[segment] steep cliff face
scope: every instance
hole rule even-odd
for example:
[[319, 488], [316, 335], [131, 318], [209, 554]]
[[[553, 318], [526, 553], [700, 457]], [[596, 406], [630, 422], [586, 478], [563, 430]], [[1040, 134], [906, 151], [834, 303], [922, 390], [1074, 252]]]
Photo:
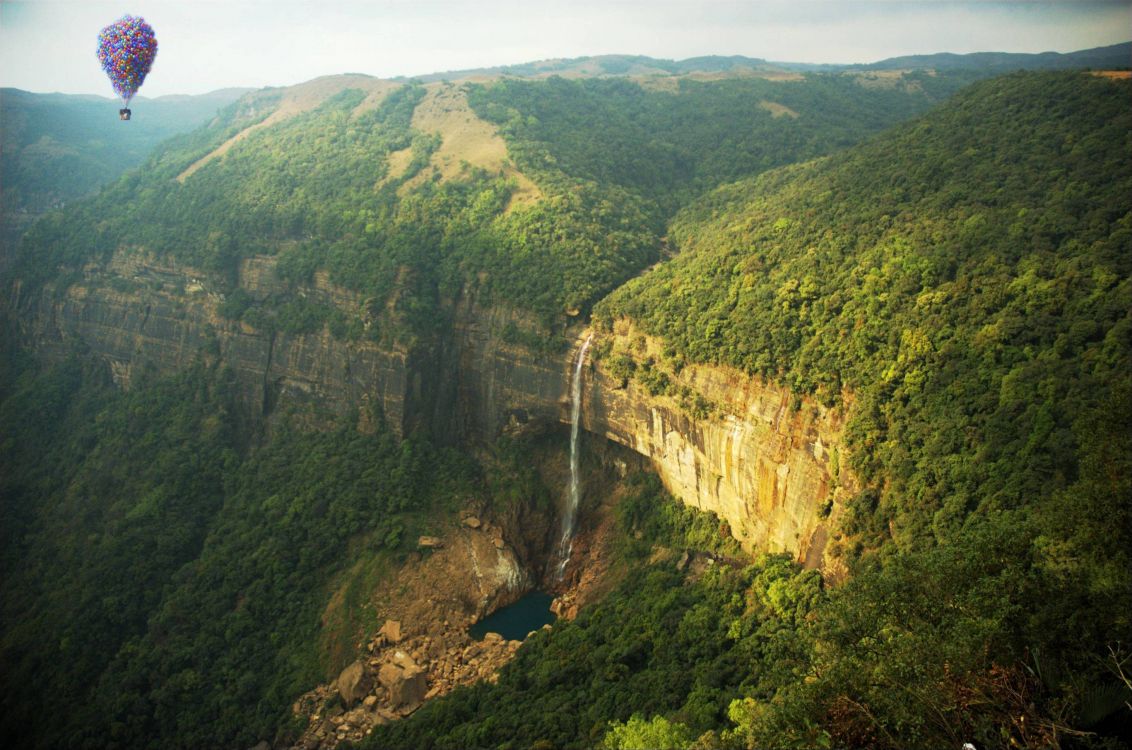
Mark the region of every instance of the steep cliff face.
[[[655, 395], [637, 381], [612, 374], [608, 356], [585, 367], [581, 417], [584, 429], [627, 447], [650, 460], [670, 491], [684, 502], [717, 514], [748, 550], [788, 551], [812, 566], [820, 565], [832, 524], [844, 498], [858, 489], [841, 458], [845, 412], [793, 394], [787, 389], [753, 379], [734, 369], [691, 365], [672, 377], [675, 385], [691, 392], [711, 413], [695, 416], [685, 401], [670, 395]], [[485, 438], [539, 419], [569, 423], [569, 382], [573, 362], [584, 336], [579, 336], [571, 350], [557, 355], [534, 356], [526, 349], [503, 342], [497, 334], [515, 315], [495, 308], [479, 311], [471, 304], [458, 318], [460, 402], [464, 425]], [[624, 321], [605, 337], [605, 350], [622, 352], [643, 347], [642, 357], [661, 349], [661, 344], [634, 333]]]
[[[670, 491], [686, 503], [717, 514], [747, 550], [789, 551], [812, 567], [821, 564], [826, 542], [842, 500], [856, 490], [856, 480], [841, 467], [842, 435], [846, 414], [729, 368], [689, 365], [672, 375], [668, 391], [655, 394], [637, 380], [611, 374], [608, 357], [589, 369], [582, 410], [584, 427], [649, 458]], [[612, 333], [612, 351], [641, 348], [649, 352], [661, 349], [660, 343], [635, 335], [627, 322], [620, 322]], [[698, 407], [689, 406], [689, 394]]]
[[[76, 343], [106, 361], [118, 385], [128, 388], [137, 368], [152, 367], [159, 371], [173, 371], [201, 358], [217, 358], [230, 367], [252, 413], [264, 417], [279, 407], [309, 407], [313, 415], [340, 415], [370, 403], [380, 406], [391, 427], [401, 434], [412, 425], [422, 386], [421, 377], [414, 378], [411, 353], [366, 341], [350, 342], [337, 340], [326, 331], [296, 335], [261, 329], [222, 317], [217, 311], [224, 298], [215, 292], [216, 281], [200, 271], [141, 255], [118, 253], [106, 267], [87, 266], [84, 280], [62, 291], [48, 288], [24, 300], [18, 285], [11, 294], [23, 337], [49, 356], [59, 356]], [[274, 258], [253, 258], [240, 265], [240, 286], [259, 300], [285, 289], [274, 275]], [[321, 278], [303, 294], [344, 306], [359, 303]]]
[[[207, 274], [142, 255], [121, 253], [104, 267], [87, 267], [85, 280], [61, 292], [49, 289], [22, 301], [18, 286], [12, 292], [23, 333], [50, 357], [76, 341], [106, 361], [119, 385], [127, 388], [140, 366], [169, 372], [201, 358], [217, 358], [230, 367], [253, 415], [269, 418], [278, 409], [302, 409], [316, 422], [369, 404], [378, 407], [390, 426], [400, 434], [423, 428], [441, 442], [490, 441], [502, 432], [569, 421], [569, 383], [578, 346], [556, 353], [537, 353], [508, 335], [528, 323], [521, 314], [498, 306], [481, 305], [471, 292], [456, 303], [451, 336], [408, 349], [371, 342], [338, 340], [327, 331], [297, 335], [262, 330], [223, 317], [216, 311], [223, 300]], [[638, 380], [614, 374], [610, 352], [631, 353], [643, 360], [661, 348], [622, 323], [601, 337], [594, 349], [607, 352], [584, 367], [582, 427], [628, 448], [649, 459], [673, 494], [698, 508], [715, 512], [748, 550], [788, 551], [811, 565], [820, 565], [829, 529], [844, 496], [854, 491], [854, 479], [838, 464], [845, 414], [723, 367], [688, 366], [671, 375], [671, 384], [702, 407], [692, 410], [686, 399], [648, 388]], [[250, 297], [259, 301], [288, 290], [276, 277], [274, 258], [245, 260], [240, 269], [240, 285]], [[319, 275], [301, 294], [321, 304], [356, 312], [365, 302]]]

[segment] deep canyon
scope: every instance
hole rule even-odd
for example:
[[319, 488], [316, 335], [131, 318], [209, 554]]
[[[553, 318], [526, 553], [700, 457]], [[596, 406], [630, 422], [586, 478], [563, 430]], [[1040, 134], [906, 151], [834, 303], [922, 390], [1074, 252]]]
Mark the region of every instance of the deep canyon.
[[[48, 287], [29, 297], [13, 291], [23, 337], [57, 358], [76, 344], [103, 360], [119, 387], [127, 388], [139, 367], [170, 373], [200, 358], [218, 359], [235, 373], [251, 416], [269, 421], [279, 410], [299, 410], [316, 424], [360, 406], [374, 405], [399, 436], [421, 431], [438, 443], [487, 443], [503, 433], [548, 424], [569, 424], [571, 368], [588, 331], [579, 325], [569, 329], [570, 345], [554, 355], [505, 340], [504, 328], [525, 323], [521, 314], [504, 306], [479, 304], [473, 289], [453, 302], [450, 334], [405, 347], [336, 339], [327, 329], [310, 335], [268, 331], [223, 318], [216, 310], [224, 297], [213, 290], [219, 285], [204, 272], [120, 250], [107, 265], [87, 265], [83, 279], [65, 290]], [[846, 467], [841, 439], [847, 413], [728, 368], [693, 364], [681, 370], [677, 381], [713, 407], [706, 416], [693, 414], [682, 402], [611, 374], [604, 360], [591, 357], [584, 366], [580, 424], [587, 433], [626, 447], [648, 460], [675, 497], [696, 508], [716, 513], [747, 551], [789, 552], [812, 568], [821, 566], [832, 519], [858, 484]], [[357, 314], [366, 301], [317, 274], [314, 284], [293, 291], [275, 275], [275, 258], [261, 255], [241, 263], [238, 285], [257, 301], [289, 292]], [[621, 322], [597, 338], [612, 350], [634, 352], [641, 357], [660, 346]]]

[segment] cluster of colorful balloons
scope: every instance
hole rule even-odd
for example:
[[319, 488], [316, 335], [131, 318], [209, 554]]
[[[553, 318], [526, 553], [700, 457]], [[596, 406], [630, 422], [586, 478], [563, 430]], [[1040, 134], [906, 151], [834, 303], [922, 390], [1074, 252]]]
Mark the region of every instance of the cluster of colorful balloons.
[[157, 41], [152, 27], [141, 18], [127, 15], [101, 30], [98, 40], [98, 58], [103, 69], [111, 80], [114, 89], [126, 105], [136, 93], [150, 71], [157, 52]]

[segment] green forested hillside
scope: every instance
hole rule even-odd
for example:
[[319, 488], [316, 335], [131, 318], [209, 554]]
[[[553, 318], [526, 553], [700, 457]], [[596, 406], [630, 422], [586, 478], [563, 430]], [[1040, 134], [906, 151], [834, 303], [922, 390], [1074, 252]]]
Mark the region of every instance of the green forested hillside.
[[852, 466], [870, 487], [850, 504], [840, 543], [862, 559], [855, 579], [832, 599], [833, 612], [816, 620], [815, 682], [794, 685], [744, 713], [752, 740], [773, 745], [796, 732], [783, 712], [802, 693], [812, 720], [840, 721], [844, 742], [866, 729], [877, 744], [944, 741], [967, 722], [961, 684], [995, 690], [995, 680], [1046, 679], [1020, 693], [1047, 712], [1045, 730], [1083, 710], [1100, 686], [1114, 683], [1114, 657], [1129, 641], [1130, 457], [1127, 425], [1132, 423], [1132, 209], [1132, 85], [1088, 76], [1020, 74], [975, 85], [922, 119], [840, 155], [729, 186], [684, 210], [672, 225], [680, 256], [619, 290], [595, 313], [604, 322], [624, 314], [669, 343], [672, 368], [687, 360], [724, 363], [852, 407], [848, 436]]
[[[168, 255], [210, 271], [231, 276], [240, 258], [259, 253], [283, 253], [296, 281], [322, 266], [334, 281], [382, 302], [401, 278], [398, 302], [410, 331], [419, 335], [437, 322], [437, 306], [472, 278], [497, 297], [551, 319], [588, 306], [657, 258], [665, 221], [682, 199], [727, 180], [834, 151], [926, 108], [959, 85], [961, 79], [910, 75], [887, 88], [867, 88], [852, 76], [814, 76], [798, 81], [729, 80], [682, 84], [677, 92], [650, 91], [630, 81], [514, 82], [467, 86], [469, 102], [480, 116], [499, 125], [515, 162], [541, 186], [547, 197], [536, 204], [505, 212], [514, 184], [499, 176], [468, 168], [458, 180], [412, 182], [440, 143], [411, 125], [412, 112], [425, 93], [421, 86], [404, 85], [375, 108], [355, 111], [365, 93], [347, 89], [313, 110], [250, 134], [227, 153], [181, 181], [172, 179], [236, 133], [270, 114], [266, 91], [233, 106], [206, 129], [167, 143], [150, 163], [82, 205], [42, 221], [26, 240], [19, 272], [24, 278], [50, 278], [57, 264], [73, 266], [124, 245]], [[389, 174], [389, 154], [412, 147], [410, 166], [394, 178]]]
[[1125, 69], [1129, 66], [1132, 44], [1126, 43], [1066, 53], [1046, 52], [1037, 54], [990, 52], [963, 54], [945, 53], [888, 58], [868, 64], [787, 62], [733, 55], [729, 56], [711, 55], [678, 60], [662, 59], [639, 55], [614, 54], [573, 58], [542, 60], [530, 63], [436, 73], [413, 78], [420, 81], [454, 80], [487, 76], [507, 76], [532, 77], [552, 75], [570, 76], [630, 76], [658, 78], [695, 74], [729, 73], [735, 75], [749, 75], [757, 71], [765, 74], [780, 75], [786, 71], [918, 70], [966, 71], [972, 74], [972, 80], [1020, 70], [1083, 69]]
[[[445, 336], [445, 305], [470, 278], [504, 301], [554, 319], [570, 308], [583, 308], [655, 259], [665, 219], [682, 198], [728, 178], [834, 150], [927, 106], [934, 97], [917, 89], [868, 91], [851, 79], [815, 79], [787, 84], [740, 80], [694, 85], [678, 93], [646, 91], [635, 84], [539, 83], [469, 88], [473, 108], [501, 125], [518, 165], [538, 181], [546, 197], [532, 206], [504, 211], [514, 186], [501, 176], [468, 168], [454, 179], [412, 182], [441, 144], [410, 125], [425, 91], [421, 86], [400, 86], [373, 108], [358, 109], [366, 94], [348, 88], [316, 108], [254, 131], [189, 176], [189, 166], [273, 113], [284, 92], [260, 91], [225, 109], [209, 126], [164, 143], [143, 168], [38, 223], [20, 247], [12, 276], [22, 279], [24, 299], [39, 283], [67, 284], [84, 264], [105, 259], [117, 249], [149, 251], [204, 270], [228, 297], [220, 312], [255, 326], [302, 333], [329, 325], [336, 336], [407, 340]], [[326, 584], [353, 554], [373, 557], [372, 568], [401, 547], [406, 514], [436, 512], [450, 485], [474, 482], [474, 471], [421, 445], [353, 433], [261, 435], [242, 420], [224, 369], [202, 364], [172, 381], [154, 376], [119, 394], [81, 359], [48, 370], [11, 358], [3, 390], [4, 635], [5, 733], [45, 748], [89, 744], [216, 746], [286, 733], [288, 701], [323, 677], [329, 666], [313, 644]], [[324, 267], [334, 282], [365, 293], [373, 310], [396, 298], [396, 315], [369, 329], [335, 311], [285, 297], [256, 303], [233, 286], [241, 257], [278, 253], [280, 276], [298, 286]], [[49, 695], [74, 708], [63, 720], [49, 718], [39, 708]], [[776, 116], [760, 103], [771, 95], [799, 116]], [[409, 149], [409, 166], [392, 176], [388, 155]], [[680, 161], [676, 173], [647, 166], [662, 153]], [[609, 139], [577, 139], [574, 130], [610, 133]], [[723, 155], [735, 148], [746, 156], [734, 164]]]
[[157, 145], [174, 135], [196, 129], [214, 117], [217, 110], [237, 100], [246, 90], [230, 89], [197, 96], [179, 96], [137, 100], [137, 117], [126, 124], [118, 119], [116, 101], [100, 97], [33, 93], [11, 88], [0, 89], [0, 186], [1, 240], [13, 245], [31, 220], [50, 209], [85, 196], [143, 163]]
[[[688, 582], [671, 570], [645, 574], [523, 654], [492, 687], [483, 685], [439, 701], [409, 721], [381, 730], [369, 746], [480, 747], [831, 747], [1121, 747], [1127, 740], [1132, 594], [1129, 552], [1132, 547], [1132, 382], [1130, 224], [1132, 104], [1128, 82], [1058, 74], [1013, 76], [973, 86], [922, 119], [842, 154], [728, 186], [686, 208], [672, 224], [680, 255], [617, 291], [594, 311], [600, 324], [624, 315], [668, 343], [670, 372], [691, 360], [728, 364], [850, 406], [849, 446], [852, 465], [868, 486], [848, 507], [834, 545], [854, 561], [849, 582], [829, 590], [785, 567], [770, 574], [765, 561], [732, 576]], [[704, 661], [716, 665], [705, 683], [698, 669]], [[673, 545], [655, 530], [643, 538]]]
[[1114, 69], [1127, 69], [1132, 62], [1132, 43], [1123, 43], [1067, 53], [1047, 52], [1032, 54], [1022, 53], [980, 52], [965, 54], [941, 53], [937, 54], [901, 56], [887, 59], [863, 66], [870, 69], [897, 70], [928, 68], [943, 71], [966, 69], [1002, 74], [1022, 70], [1061, 70], [1090, 68], [1095, 70]]
[[1026, 75], [977, 84], [927, 117], [844, 154], [727, 187], [680, 213], [671, 232], [681, 251], [679, 257], [622, 288], [598, 309], [602, 320], [625, 314], [669, 343], [674, 358], [728, 364], [836, 403], [847, 389], [854, 399], [853, 452], [856, 469], [873, 484], [890, 483], [883, 502], [895, 522], [894, 537], [908, 548], [923, 534], [945, 541], [971, 510], [1015, 507], [1075, 479], [1079, 439], [1072, 426], [1091, 411], [1114, 401], [1127, 360], [1132, 300], [1132, 216], [1127, 197], [1132, 191], [1132, 116], [1128, 83], [1077, 75]]
[[[457, 497], [480, 488], [477, 471], [468, 459], [432, 449], [426, 442], [398, 441], [382, 427], [375, 435], [360, 434], [351, 423], [326, 434], [286, 429], [250, 452], [226, 372], [200, 365], [174, 377], [152, 376], [129, 393], [120, 393], [76, 359], [42, 370], [27, 362], [6, 368], [0, 410], [0, 493], [4, 497], [0, 661], [4, 684], [1, 734], [9, 747], [206, 747], [248, 745], [287, 731], [292, 700], [339, 666], [319, 647], [328, 637], [355, 638], [352, 628], [334, 637], [319, 625], [331, 581], [347, 567], [382, 570], [410, 547], [407, 531], [429, 516], [442, 517]], [[43, 711], [45, 701], [69, 707], [64, 716]]]
[[673, 80], [671, 90], [655, 90], [630, 80], [554, 79], [544, 82], [509, 80], [473, 90], [472, 103], [482, 115], [499, 124], [512, 145], [512, 155], [521, 166], [545, 177], [618, 185], [654, 201], [661, 219], [692, 195], [724, 182], [816, 156], [859, 142], [864, 135], [914, 115], [961, 86], [961, 79], [909, 73], [880, 88], [867, 88], [854, 76], [813, 76], [799, 81], [773, 81], [757, 78], [707, 82], [684, 79]]

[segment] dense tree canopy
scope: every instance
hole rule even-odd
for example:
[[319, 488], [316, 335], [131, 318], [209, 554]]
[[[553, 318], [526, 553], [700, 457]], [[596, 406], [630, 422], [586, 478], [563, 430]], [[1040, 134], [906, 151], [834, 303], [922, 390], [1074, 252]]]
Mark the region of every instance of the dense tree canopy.
[[[778, 84], [758, 79], [682, 83], [676, 92], [651, 91], [632, 81], [511, 81], [465, 87], [474, 112], [500, 127], [514, 162], [543, 188], [544, 201], [507, 211], [514, 184], [503, 177], [469, 167], [455, 179], [414, 181], [441, 143], [438, 137], [412, 127], [412, 114], [426, 92], [421, 85], [405, 85], [388, 94], [376, 108], [359, 108], [366, 92], [347, 88], [315, 108], [263, 128], [248, 130], [271, 114], [282, 94], [268, 90], [236, 102], [205, 128], [165, 143], [144, 167], [104, 190], [98, 197], [38, 224], [21, 250], [20, 276], [32, 281], [54, 278], [60, 265], [74, 267], [127, 247], [170, 256], [233, 282], [240, 259], [256, 254], [282, 255], [289, 280], [303, 283], [317, 268], [329, 269], [332, 280], [379, 303], [398, 295], [400, 338], [423, 334], [442, 317], [442, 299], [451, 298], [467, 283], [549, 322], [569, 311], [587, 310], [595, 301], [657, 259], [666, 219], [683, 199], [725, 181], [836, 150], [920, 111], [960, 84], [963, 78], [911, 76], [890, 88], [865, 88], [854, 77], [816, 76]], [[248, 132], [224, 154], [185, 177], [186, 169], [241, 131]], [[390, 175], [389, 156], [411, 148], [408, 167]], [[260, 324], [281, 312], [274, 308], [251, 319]], [[337, 328], [341, 335], [358, 329], [347, 322]], [[312, 324], [326, 323], [325, 310]]]
[[[820, 667], [831, 679], [786, 692], [807, 694], [811, 719], [862, 725], [879, 744], [948, 739], [978, 712], [963, 718], [959, 682], [1004, 690], [993, 670], [1033, 669], [1030, 658], [1075, 675], [1076, 686], [1045, 684], [1048, 731], [1062, 711], [1084, 710], [1084, 683], [1108, 684], [1114, 664], [1107, 650], [1128, 642], [1130, 517], [1127, 431], [1132, 363], [1132, 219], [1127, 196], [1132, 193], [1130, 83], [1079, 74], [1019, 74], [972, 86], [929, 115], [856, 149], [726, 187], [685, 209], [672, 224], [680, 256], [618, 290], [595, 313], [605, 323], [624, 315], [668, 343], [671, 369], [688, 360], [731, 365], [834, 403], [848, 395], [852, 414], [847, 433], [851, 464], [868, 488], [850, 502], [839, 543], [854, 556], [879, 551], [884, 561], [866, 562], [823, 621]], [[957, 718], [938, 721], [883, 693], [896, 685], [919, 696], [951, 694], [953, 703], [933, 708]], [[774, 702], [753, 713], [755, 727], [783, 729]], [[957, 609], [975, 619], [948, 619], [938, 597], [951, 586]], [[875, 646], [884, 628], [892, 628], [908, 641]], [[754, 741], [777, 744], [784, 735], [751, 730]], [[834, 632], [839, 618], [862, 618], [854, 630]], [[852, 671], [873, 676], [868, 684], [844, 684]], [[875, 669], [907, 670], [877, 681]], [[919, 596], [924, 610], [909, 619]], [[902, 602], [887, 613], [877, 604]]]
[[[100, 383], [74, 359], [42, 371], [29, 364], [7, 371], [0, 413], [4, 536], [2, 610], [5, 627], [0, 649], [4, 689], [2, 735], [32, 747], [125, 746], [195, 747], [253, 743], [287, 729], [291, 701], [337, 665], [326, 649], [328, 636], [354, 641], [356, 621], [334, 636], [320, 627], [324, 588], [347, 566], [380, 570], [394, 563], [420, 518], [447, 512], [455, 498], [479, 485], [476, 470], [468, 459], [388, 434], [363, 435], [351, 425], [323, 434], [287, 429], [248, 454], [228, 374], [199, 365], [173, 378], [152, 376], [124, 394]], [[42, 710], [45, 697], [69, 707], [64, 716]]]

